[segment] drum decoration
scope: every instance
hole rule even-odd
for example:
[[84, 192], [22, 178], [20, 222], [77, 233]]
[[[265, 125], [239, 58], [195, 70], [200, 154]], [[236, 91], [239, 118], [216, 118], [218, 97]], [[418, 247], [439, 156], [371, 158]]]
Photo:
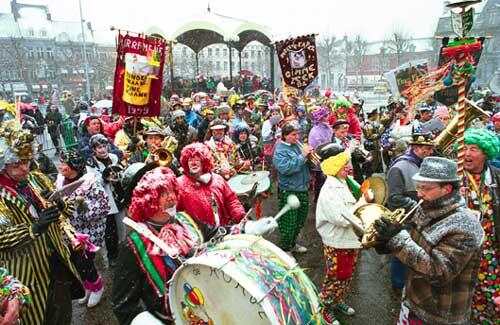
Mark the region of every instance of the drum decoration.
[[187, 260], [175, 273], [170, 284], [169, 293], [169, 304], [177, 324], [201, 325], [242, 324], [258, 325], [263, 324], [321, 324], [319, 309], [319, 302], [315, 286], [295, 261], [273, 244], [260, 237], [245, 235], [231, 235], [225, 237], [223, 241], [213, 246], [209, 246], [203, 253]]

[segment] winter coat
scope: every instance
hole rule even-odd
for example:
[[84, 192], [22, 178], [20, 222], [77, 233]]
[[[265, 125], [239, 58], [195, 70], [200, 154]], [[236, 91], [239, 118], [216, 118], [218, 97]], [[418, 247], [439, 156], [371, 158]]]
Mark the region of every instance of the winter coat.
[[394, 256], [409, 267], [405, 286], [404, 303], [415, 315], [427, 324], [470, 324], [471, 302], [475, 285], [476, 274], [479, 266], [480, 250], [484, 232], [479, 221], [472, 211], [466, 208], [464, 200], [458, 193], [454, 192], [433, 202], [426, 207], [417, 209], [410, 221], [411, 228], [407, 230], [402, 230], [388, 242], [387, 246]]
[[[117, 214], [119, 211], [115, 200], [113, 194], [112, 188], [110, 183], [104, 181], [102, 177], [103, 170], [107, 167], [102, 162], [94, 158], [90, 161], [92, 165], [88, 167], [89, 171], [99, 177], [99, 181], [102, 185], [108, 197], [110, 207], [109, 214]], [[118, 157], [114, 154], [109, 153], [109, 157], [111, 161], [111, 165], [118, 165]]]
[[418, 200], [414, 181], [411, 178], [418, 172], [419, 168], [418, 162], [407, 159], [401, 159], [395, 162], [390, 168], [387, 175], [388, 195], [387, 207], [391, 210], [398, 208], [410, 209]]
[[316, 228], [322, 239], [324, 245], [340, 249], [356, 249], [361, 248], [361, 244], [351, 225], [343, 216], [344, 215], [354, 220], [358, 219], [352, 214], [358, 207], [367, 202], [362, 199], [357, 202], [350, 190], [345, 180], [341, 180], [333, 176], [327, 176], [324, 184], [321, 189], [317, 202], [316, 209]]
[[[244, 209], [238, 198], [223, 177], [215, 173], [211, 173], [211, 180], [206, 184], [200, 182], [184, 174], [178, 178], [179, 188], [177, 210], [184, 211], [198, 222], [205, 224], [214, 225], [218, 224], [224, 226], [239, 223], [245, 214]], [[219, 219], [217, 221], [214, 213], [216, 209]]]
[[280, 190], [303, 192], [308, 190], [310, 175], [306, 157], [304, 157], [298, 145], [295, 144], [291, 145], [282, 141], [277, 144], [273, 157], [273, 164], [278, 173], [278, 184]]

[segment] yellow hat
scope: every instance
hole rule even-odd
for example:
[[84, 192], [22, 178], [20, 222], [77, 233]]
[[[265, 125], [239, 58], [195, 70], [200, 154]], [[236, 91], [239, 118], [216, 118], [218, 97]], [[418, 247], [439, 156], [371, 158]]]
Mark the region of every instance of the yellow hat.
[[335, 176], [350, 160], [350, 154], [348, 151], [344, 151], [334, 156], [328, 158], [322, 162], [320, 166], [323, 173], [328, 176]]

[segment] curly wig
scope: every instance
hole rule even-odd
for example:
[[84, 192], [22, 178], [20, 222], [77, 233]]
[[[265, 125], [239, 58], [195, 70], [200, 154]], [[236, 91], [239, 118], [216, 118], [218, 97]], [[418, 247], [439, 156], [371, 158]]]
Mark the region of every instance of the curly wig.
[[329, 111], [324, 107], [320, 106], [316, 106], [318, 107], [315, 107], [311, 114], [311, 116], [313, 124], [317, 124], [323, 121], [329, 115]]
[[210, 150], [206, 145], [202, 143], [197, 142], [186, 146], [182, 150], [180, 158], [180, 162], [185, 174], [185, 175], [189, 175], [188, 170], [189, 172], [188, 161], [189, 159], [197, 155], [201, 160], [202, 164], [202, 172], [205, 173], [210, 172], [213, 168], [213, 159], [212, 154]]
[[487, 159], [493, 159], [497, 158], [500, 154], [500, 141], [496, 134], [486, 129], [475, 128], [473, 129], [468, 129], [465, 134], [465, 144], [477, 145], [483, 152], [487, 157]]
[[162, 193], [169, 192], [175, 192], [177, 196], [177, 181], [173, 172], [168, 167], [159, 167], [147, 172], [143, 177], [142, 177], [133, 191], [131, 201], [129, 208], [129, 214], [132, 219], [137, 222], [143, 222], [149, 220], [153, 215], [159, 211], [159, 199]]
[[351, 102], [344, 97], [340, 96], [342, 97], [340, 97], [334, 101], [334, 109], [337, 109], [341, 107], [348, 108], [349, 108], [352, 106]]

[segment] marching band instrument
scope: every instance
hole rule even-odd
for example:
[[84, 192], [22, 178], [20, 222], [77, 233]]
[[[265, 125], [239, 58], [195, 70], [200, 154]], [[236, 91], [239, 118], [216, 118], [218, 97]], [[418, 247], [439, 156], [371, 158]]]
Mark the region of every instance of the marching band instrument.
[[258, 171], [247, 174], [239, 174], [232, 177], [227, 181], [231, 189], [239, 196], [243, 196], [247, 195], [251, 192], [256, 184], [255, 194], [259, 194], [264, 192], [268, 190], [270, 186], [270, 180], [269, 175], [270, 175], [269, 171]]
[[[452, 153], [453, 149], [453, 145], [457, 139], [456, 135], [458, 128], [458, 123], [459, 121], [458, 114], [456, 114], [446, 127], [434, 140], [437, 148], [440, 152], [448, 156]], [[488, 117], [489, 115], [482, 109], [473, 102], [467, 99], [465, 100], [469, 107], [466, 111], [465, 124], [466, 128], [474, 119], [479, 118]]]
[[294, 209], [294, 210], [299, 208], [300, 206], [300, 202], [297, 196], [292, 194], [287, 197], [287, 202], [282, 208], [274, 217], [275, 221], [278, 221], [281, 216], [282, 216], [290, 210]]
[[178, 143], [175, 138], [171, 136], [167, 136], [162, 142], [159, 148], [153, 151], [151, 155], [153, 159], [153, 161], [157, 162], [160, 166], [164, 167], [168, 167], [171, 165], [173, 158], [173, 153], [177, 149]]
[[[315, 165], [319, 166], [321, 162], [321, 157], [313, 150], [311, 150], [311, 151], [307, 156], [308, 159]], [[298, 147], [299, 145], [300, 150], [304, 151], [304, 144], [300, 143], [302, 142], [297, 142]]]
[[374, 226], [375, 221], [385, 217], [398, 224], [403, 224], [409, 216], [411, 216], [414, 212], [423, 202], [421, 199], [406, 215], [403, 208], [392, 211], [381, 205], [373, 203], [366, 204], [361, 206], [355, 210], [354, 215], [361, 221], [362, 227], [355, 221], [350, 218], [343, 217], [352, 224], [355, 229], [361, 234], [361, 242], [362, 246], [367, 248], [372, 247], [377, 243], [377, 232]]

